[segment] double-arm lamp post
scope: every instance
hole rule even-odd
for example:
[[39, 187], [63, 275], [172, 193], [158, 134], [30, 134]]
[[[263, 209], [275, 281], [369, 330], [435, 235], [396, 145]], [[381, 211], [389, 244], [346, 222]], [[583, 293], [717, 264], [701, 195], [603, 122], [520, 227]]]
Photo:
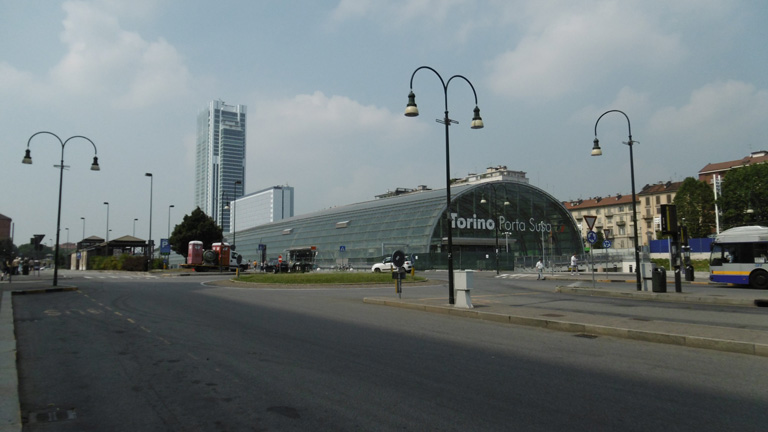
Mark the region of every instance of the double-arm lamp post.
[[629, 146], [630, 163], [632, 198], [632, 219], [634, 227], [634, 245], [635, 261], [636, 287], [637, 291], [642, 291], [640, 264], [640, 245], [638, 239], [638, 234], [637, 211], [635, 185], [633, 154], [633, 147], [634, 141], [632, 140], [631, 125], [629, 118], [625, 113], [619, 110], [609, 110], [600, 115], [595, 124], [594, 130], [595, 136], [591, 153], [592, 156], [598, 156], [602, 155], [602, 151], [599, 145], [599, 141], [597, 137], [597, 126], [601, 118], [607, 114], [615, 112], [622, 114], [626, 118], [628, 126], [628, 142], [623, 143]]
[[443, 87], [444, 95], [444, 105], [445, 107], [444, 118], [435, 120], [445, 125], [446, 172], [446, 210], [445, 210], [447, 233], [447, 251], [449, 286], [449, 304], [455, 304], [452, 246], [451, 209], [450, 172], [449, 141], [449, 125], [459, 123], [449, 118], [448, 101], [447, 94], [448, 86], [454, 78], [460, 78], [467, 82], [471, 88], [474, 95], [475, 102], [474, 115], [471, 124], [471, 129], [480, 129], [484, 127], [478, 106], [476, 92], [473, 85], [468, 79], [461, 75], [453, 75], [446, 82], [437, 71], [428, 66], [421, 66], [414, 71], [410, 80], [410, 92], [408, 96], [408, 101], [404, 116], [413, 117], [420, 115], [415, 100], [415, 95], [413, 91], [413, 80], [416, 73], [422, 69], [428, 69], [435, 73], [440, 80]]
[[47, 131], [41, 131], [34, 134], [29, 138], [25, 155], [22, 161], [23, 164], [32, 164], [30, 145], [33, 138], [40, 134], [47, 134], [51, 135], [57, 139], [61, 145], [61, 158], [60, 165], [56, 166], [60, 169], [60, 176], [57, 217], [55, 253], [54, 260], [54, 267], [53, 286], [57, 286], [58, 276], [60, 237], [60, 223], [61, 215], [62, 193], [64, 162], [64, 150], [66, 145], [71, 139], [80, 138], [87, 140], [93, 145], [94, 151], [94, 155], [91, 170], [97, 171], [101, 170], [98, 163], [97, 150], [95, 144], [88, 137], [77, 135], [71, 137], [64, 141], [55, 134]]

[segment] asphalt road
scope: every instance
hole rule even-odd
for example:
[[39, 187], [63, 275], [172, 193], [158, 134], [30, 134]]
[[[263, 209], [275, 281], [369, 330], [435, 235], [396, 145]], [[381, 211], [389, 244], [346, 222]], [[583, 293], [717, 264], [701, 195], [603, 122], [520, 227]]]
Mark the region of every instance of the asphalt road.
[[[592, 339], [546, 330], [363, 304], [363, 296], [393, 295], [391, 287], [370, 289], [264, 289], [206, 286], [201, 282], [215, 278], [127, 278], [106, 275], [101, 279], [67, 280], [79, 287], [79, 291], [14, 296], [21, 404], [26, 431], [139, 431], [442, 430], [626, 430], [759, 430], [768, 425], [768, 364], [765, 358], [602, 337]], [[538, 295], [536, 281], [486, 281], [480, 282], [503, 290], [514, 286]], [[443, 286], [415, 288], [422, 294], [447, 295]], [[572, 300], [582, 307], [597, 307], [605, 299]], [[543, 293], [536, 301], [556, 303]]]

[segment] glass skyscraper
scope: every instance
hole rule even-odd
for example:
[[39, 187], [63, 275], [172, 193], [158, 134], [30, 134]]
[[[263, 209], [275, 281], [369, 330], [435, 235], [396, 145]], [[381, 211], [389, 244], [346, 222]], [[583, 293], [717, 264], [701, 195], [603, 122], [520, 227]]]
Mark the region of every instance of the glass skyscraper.
[[230, 232], [230, 203], [244, 194], [245, 184], [246, 130], [246, 105], [229, 105], [220, 100], [211, 101], [198, 115], [195, 185], [195, 204], [216, 221], [224, 232]]

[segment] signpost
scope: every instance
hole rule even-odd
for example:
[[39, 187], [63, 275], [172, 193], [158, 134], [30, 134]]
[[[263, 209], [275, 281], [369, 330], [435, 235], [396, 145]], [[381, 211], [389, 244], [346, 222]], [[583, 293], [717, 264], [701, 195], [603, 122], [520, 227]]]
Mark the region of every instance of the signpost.
[[395, 267], [395, 270], [392, 277], [396, 279], [396, 291], [399, 298], [401, 298], [402, 286], [402, 280], [405, 275], [405, 270], [403, 267], [405, 263], [405, 254], [400, 250], [396, 250], [392, 255], [392, 262]]
[[[595, 283], [594, 266], [594, 262], [593, 247], [590, 247], [591, 268], [593, 284], [593, 289], [595, 289], [596, 281]], [[592, 246], [597, 240], [597, 234], [591, 230], [591, 226], [590, 226], [590, 230], [587, 235], [587, 240]], [[590, 225], [594, 224], [594, 219], [592, 219]], [[585, 218], [586, 220], [586, 215]]]

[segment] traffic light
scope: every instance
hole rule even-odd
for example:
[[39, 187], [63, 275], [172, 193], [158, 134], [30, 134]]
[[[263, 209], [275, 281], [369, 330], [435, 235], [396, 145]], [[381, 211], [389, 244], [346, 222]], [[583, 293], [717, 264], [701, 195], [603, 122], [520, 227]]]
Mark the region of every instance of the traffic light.
[[661, 205], [661, 230], [663, 234], [676, 234], [678, 230], [676, 209], [676, 205]]

